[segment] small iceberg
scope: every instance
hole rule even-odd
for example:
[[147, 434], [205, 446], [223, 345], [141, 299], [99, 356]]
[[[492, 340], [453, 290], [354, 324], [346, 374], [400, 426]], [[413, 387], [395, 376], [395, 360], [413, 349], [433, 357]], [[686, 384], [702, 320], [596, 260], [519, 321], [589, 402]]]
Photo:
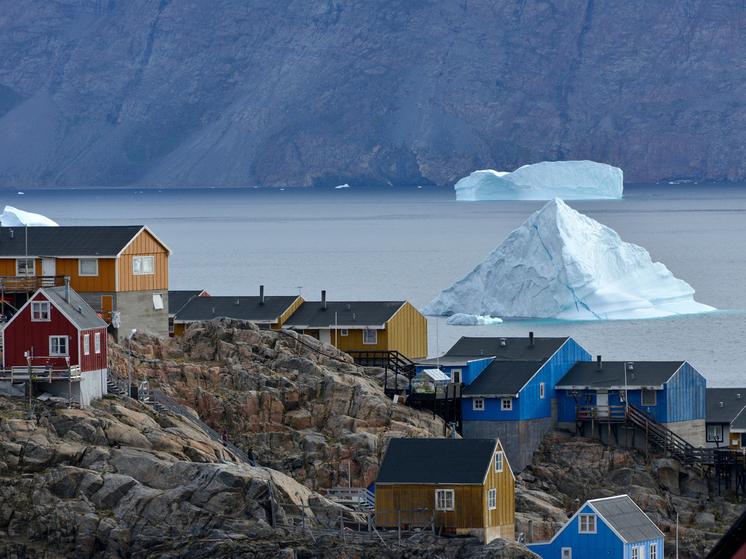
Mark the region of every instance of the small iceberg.
[[473, 315], [458, 313], [449, 317], [446, 321], [446, 325], [476, 326], [474, 325], [494, 325], [502, 323], [502, 319], [497, 317]]
[[605, 164], [588, 161], [562, 161], [560, 162], [545, 162], [521, 167], [513, 172], [499, 172], [491, 170], [476, 171], [458, 181], [455, 186], [456, 197], [458, 201], [522, 200], [550, 200], [556, 197], [569, 200], [621, 199], [623, 194], [623, 174], [621, 169]]
[[26, 226], [58, 226], [58, 224], [52, 220], [42, 215], [23, 211], [10, 206], [6, 205], [3, 212], [0, 216], [0, 223], [4, 226], [11, 226], [15, 227]]
[[335, 187], [335, 189], [339, 189], [348, 188], [351, 186], [349, 184], [345, 183], [346, 184], [339, 185]]

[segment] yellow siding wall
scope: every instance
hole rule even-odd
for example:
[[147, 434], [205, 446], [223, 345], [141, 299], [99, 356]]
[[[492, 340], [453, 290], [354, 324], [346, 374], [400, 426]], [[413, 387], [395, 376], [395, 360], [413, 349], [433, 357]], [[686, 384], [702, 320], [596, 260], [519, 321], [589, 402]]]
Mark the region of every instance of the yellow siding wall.
[[287, 319], [292, 315], [305, 300], [299, 296], [288, 309], [287, 311], [283, 313], [280, 317], [277, 325], [272, 325], [271, 329], [279, 330]]
[[[498, 473], [495, 472], [494, 456], [491, 463], [484, 488], [484, 496], [483, 500], [484, 504], [484, 515], [487, 520], [486, 527], [508, 525], [513, 525], [515, 521], [515, 497], [514, 488], [515, 482], [511, 471], [508, 465], [507, 459], [504, 454], [503, 459], [503, 471]], [[493, 488], [497, 489], [496, 509], [492, 510], [488, 510], [488, 490]], [[498, 450], [503, 450], [501, 444], [502, 443], [498, 443]]]
[[426, 358], [428, 353], [427, 340], [427, 319], [409, 303], [405, 303], [387, 324], [389, 350], [398, 351], [410, 359]]
[[[119, 280], [118, 291], [168, 290], [168, 251], [147, 231], [143, 230], [132, 242], [122, 254], [119, 260]], [[133, 275], [133, 256], [150, 256], [154, 256], [154, 274], [144, 275]]]
[[77, 292], [111, 292], [115, 291], [116, 281], [116, 263], [115, 259], [98, 259], [98, 276], [79, 276], [79, 264], [78, 259], [62, 259], [56, 259], [56, 275], [64, 275], [70, 277], [70, 286]]
[[[443, 525], [444, 530], [465, 530], [484, 527], [484, 512], [486, 508], [486, 493], [480, 485], [417, 485], [403, 484], [381, 485], [377, 484], [375, 494], [376, 525], [389, 526], [396, 525], [398, 518], [398, 514], [380, 514], [379, 511], [413, 511], [419, 509], [435, 510], [435, 489], [454, 489], [454, 511], [436, 511], [435, 515], [437, 528]], [[403, 522], [407, 515], [402, 514]]]
[[[0, 276], [16, 276], [16, 259], [2, 259], [0, 262]], [[40, 270], [40, 261], [37, 260], [36, 265]]]
[[389, 337], [386, 330], [377, 330], [377, 344], [363, 344], [363, 330], [358, 330], [348, 329], [348, 336], [339, 335], [339, 344], [335, 344], [335, 334], [334, 329], [331, 333], [331, 340], [334, 345], [342, 351], [385, 351], [389, 350]]

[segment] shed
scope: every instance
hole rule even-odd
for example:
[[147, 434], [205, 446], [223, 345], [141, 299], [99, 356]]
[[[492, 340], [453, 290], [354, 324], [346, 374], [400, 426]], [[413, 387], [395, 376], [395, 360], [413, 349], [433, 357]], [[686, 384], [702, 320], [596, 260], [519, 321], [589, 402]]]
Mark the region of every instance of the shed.
[[442, 391], [443, 387], [450, 382], [450, 377], [438, 369], [423, 369], [416, 374], [412, 380], [412, 387], [415, 392], [425, 392], [429, 393]]
[[743, 433], [739, 428], [746, 417], [743, 413], [743, 419], [736, 422], [746, 405], [746, 388], [706, 388], [707, 405], [706, 426], [706, 439], [708, 448], [728, 448], [739, 449], [745, 446], [742, 441]]

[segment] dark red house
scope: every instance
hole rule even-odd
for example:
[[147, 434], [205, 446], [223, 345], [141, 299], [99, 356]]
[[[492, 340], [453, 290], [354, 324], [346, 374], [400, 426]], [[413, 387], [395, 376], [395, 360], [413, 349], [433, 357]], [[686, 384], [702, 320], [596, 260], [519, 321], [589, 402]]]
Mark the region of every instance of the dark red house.
[[28, 382], [30, 374], [34, 393], [40, 390], [71, 399], [87, 406], [93, 399], [102, 397], [106, 393], [107, 367], [107, 324], [77, 293], [68, 287], [40, 288], [11, 319], [4, 328], [3, 376], [2, 380], [8, 383]]

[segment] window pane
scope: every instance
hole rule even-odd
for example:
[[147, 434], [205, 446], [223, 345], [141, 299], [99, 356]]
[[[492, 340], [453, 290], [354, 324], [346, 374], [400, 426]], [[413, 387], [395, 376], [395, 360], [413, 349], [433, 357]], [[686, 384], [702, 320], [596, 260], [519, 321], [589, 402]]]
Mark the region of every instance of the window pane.
[[79, 271], [80, 275], [92, 276], [96, 276], [98, 273], [98, 261], [95, 259], [80, 259], [79, 262]]

